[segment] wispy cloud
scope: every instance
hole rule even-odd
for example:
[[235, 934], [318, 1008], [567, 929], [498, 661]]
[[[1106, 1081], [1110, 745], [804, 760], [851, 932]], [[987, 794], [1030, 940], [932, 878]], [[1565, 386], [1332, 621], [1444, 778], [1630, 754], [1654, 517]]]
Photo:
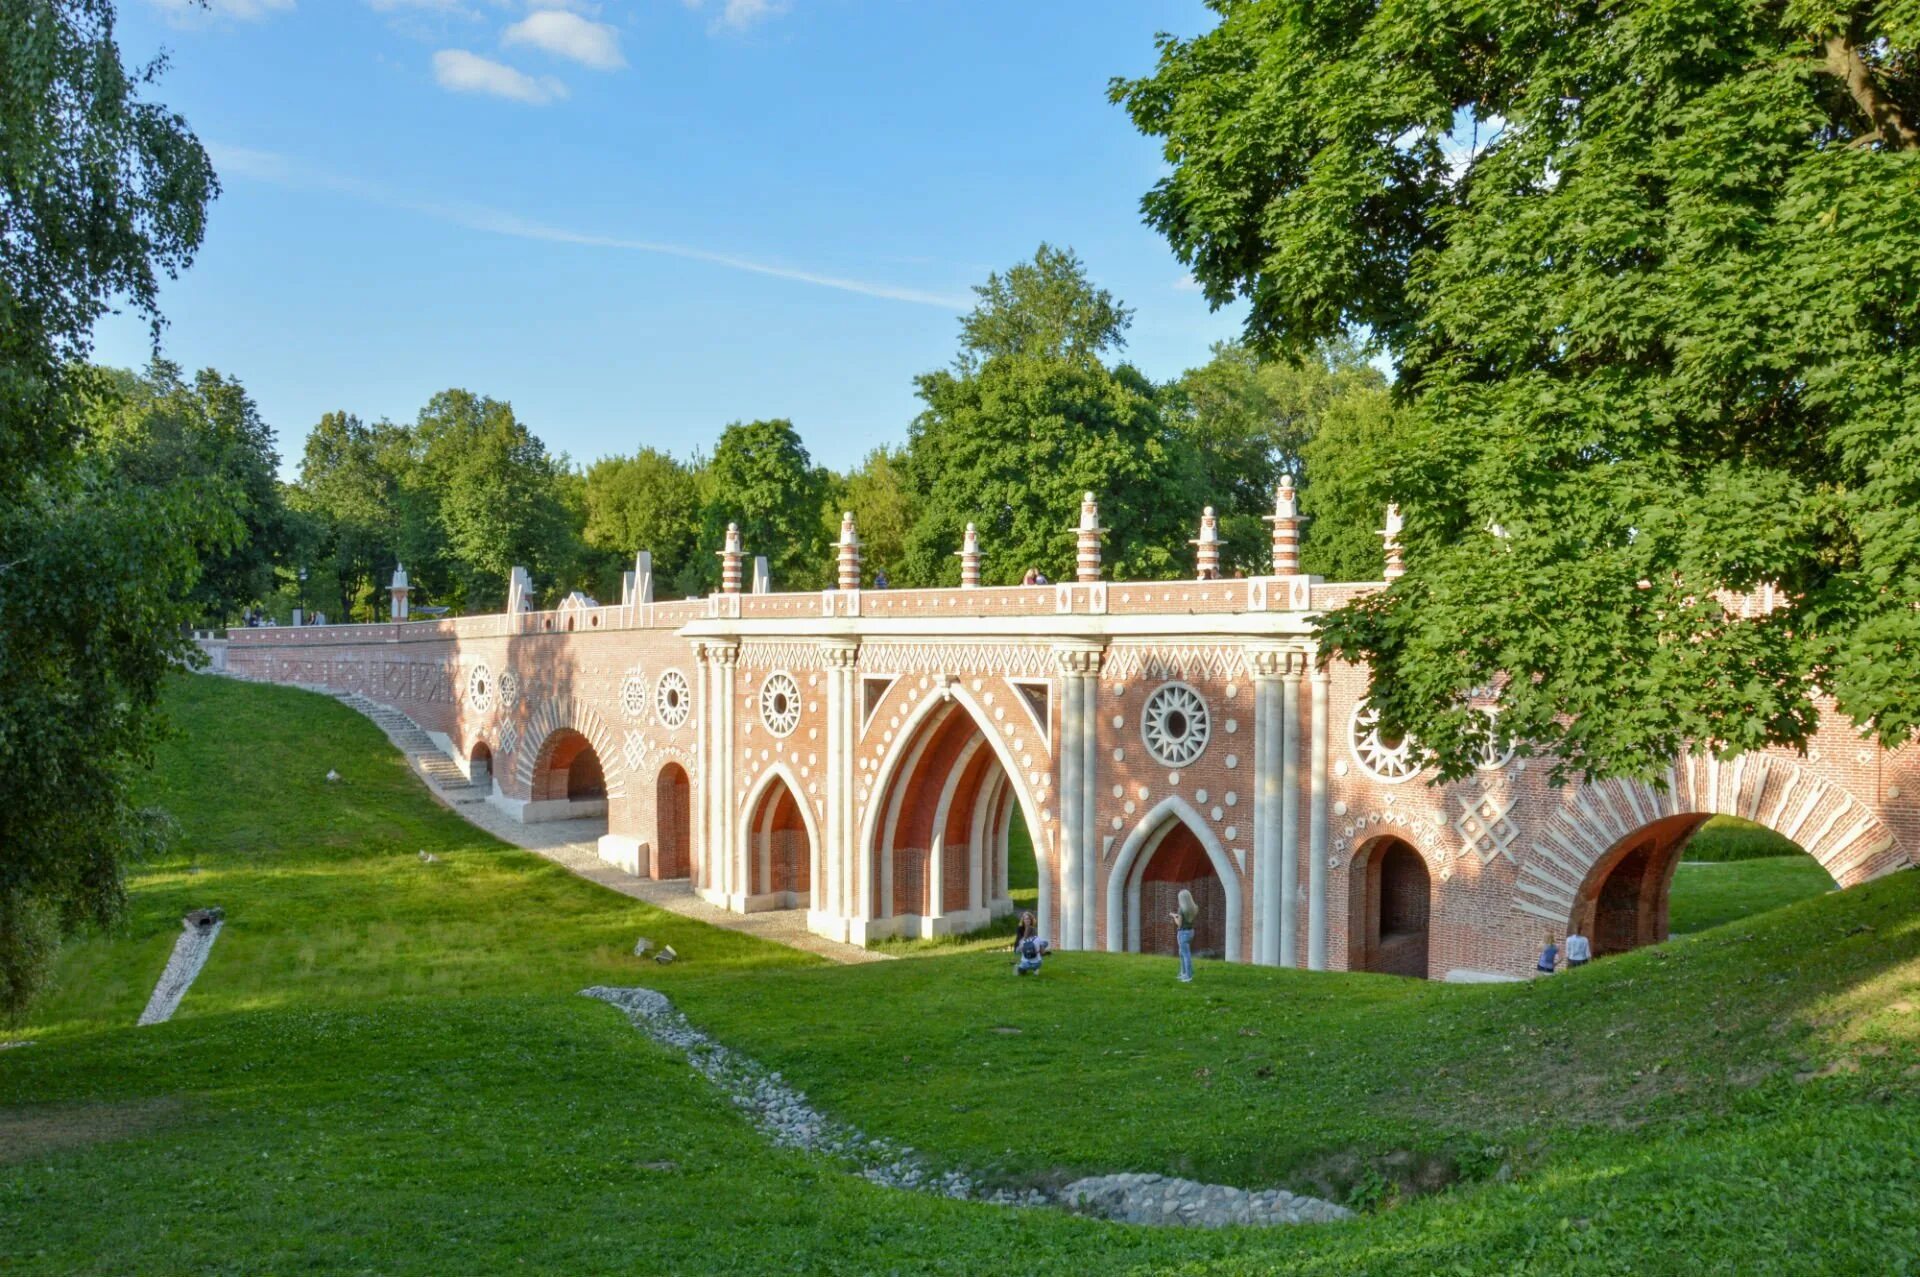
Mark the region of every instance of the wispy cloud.
[[1175, 291], [1199, 293], [1203, 291], [1202, 287], [1193, 274], [1187, 273], [1179, 278], [1173, 285]]
[[555, 8], [542, 8], [531, 13], [524, 19], [507, 27], [501, 35], [504, 45], [529, 45], [597, 70], [615, 70], [627, 65], [620, 48], [618, 31], [611, 25], [591, 21], [575, 13]]
[[434, 78], [441, 87], [456, 92], [478, 93], [535, 105], [542, 105], [567, 95], [565, 85], [550, 77], [534, 77], [504, 64], [461, 49], [443, 49], [433, 55]]
[[211, 18], [226, 18], [250, 21], [260, 20], [275, 12], [284, 12], [295, 8], [295, 0], [210, 0], [205, 6], [195, 0], [148, 0], [149, 4], [167, 15], [168, 19], [177, 24], [187, 24]]
[[398, 209], [478, 231], [534, 241], [670, 257], [876, 298], [963, 312], [974, 303], [972, 298], [840, 276], [756, 260], [731, 253], [663, 241], [588, 232], [533, 221], [507, 211], [470, 204], [449, 204], [408, 198], [361, 179], [309, 169], [275, 152], [208, 142], [208, 148], [218, 170], [224, 174], [296, 188], [330, 190], [385, 207]]
[[[789, 6], [786, 0], [721, 0], [717, 14], [712, 23], [713, 30], [745, 31], [759, 23], [787, 12]], [[683, 0], [688, 8], [702, 11], [706, 6], [706, 0]]]

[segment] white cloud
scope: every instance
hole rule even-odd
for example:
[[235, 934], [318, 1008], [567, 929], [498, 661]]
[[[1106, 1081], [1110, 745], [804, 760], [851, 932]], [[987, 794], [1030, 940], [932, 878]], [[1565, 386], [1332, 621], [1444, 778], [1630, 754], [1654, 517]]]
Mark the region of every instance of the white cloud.
[[474, 205], [449, 205], [403, 197], [361, 179], [308, 169], [274, 152], [207, 142], [207, 148], [218, 172], [292, 188], [330, 190], [380, 206], [398, 209], [470, 229], [520, 239], [671, 257], [881, 299], [962, 311], [974, 305], [974, 298], [840, 276], [764, 262], [730, 253], [673, 243], [584, 232], [530, 221], [510, 212]]
[[433, 57], [435, 79], [440, 86], [451, 91], [478, 93], [540, 106], [566, 95], [565, 85], [549, 77], [536, 78], [509, 66], [461, 49], [444, 49], [436, 52]]
[[[737, 32], [745, 31], [760, 22], [785, 13], [788, 8], [787, 0], [722, 0], [719, 11], [712, 24], [712, 30], [726, 29]], [[706, 0], [683, 0], [688, 8], [699, 10], [704, 8]]]
[[1176, 291], [1197, 293], [1203, 291], [1201, 286], [1193, 274], [1187, 273], [1174, 283], [1174, 287]]
[[521, 21], [506, 28], [501, 41], [507, 45], [530, 45], [597, 70], [613, 70], [627, 65], [620, 48], [618, 31], [611, 25], [593, 22], [575, 13], [559, 9], [543, 8], [534, 11]]
[[295, 7], [295, 0], [210, 0], [205, 6], [193, 0], [148, 0], [149, 4], [166, 14], [170, 21], [180, 24], [211, 18], [227, 18], [251, 21], [263, 19], [272, 13], [289, 11]]

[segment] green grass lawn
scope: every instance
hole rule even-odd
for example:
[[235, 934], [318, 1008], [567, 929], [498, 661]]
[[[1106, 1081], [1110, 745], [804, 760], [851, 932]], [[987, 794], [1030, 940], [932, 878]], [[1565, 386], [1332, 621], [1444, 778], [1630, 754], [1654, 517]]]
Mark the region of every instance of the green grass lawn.
[[1817, 861], [1798, 851], [1788, 856], [1681, 864], [1676, 870], [1670, 897], [1669, 922], [1671, 934], [1682, 935], [1723, 925], [1835, 890], [1835, 883]]
[[[1920, 1255], [1920, 873], [1820, 896], [1532, 985], [1462, 986], [1204, 964], [1196, 985], [1178, 986], [1168, 959], [1064, 953], [1037, 980], [1014, 980], [1001, 954], [963, 952], [843, 968], [655, 911], [490, 840], [432, 803], [373, 727], [326, 697], [185, 677], [169, 698], [184, 735], [164, 750], [151, 792], [181, 820], [180, 854], [139, 870], [126, 934], [77, 941], [63, 958], [61, 987], [13, 1037], [37, 1043], [0, 1052], [0, 1272], [45, 1273], [919, 1273], [1907, 1273]], [[759, 1056], [832, 1112], [946, 1161], [1012, 1180], [1049, 1180], [1089, 1170], [1143, 1169], [1344, 1194], [1372, 1211], [1350, 1225], [1202, 1234], [1132, 1228], [894, 1193], [765, 1143], [684, 1064], [576, 990], [594, 982], [656, 985], [712, 1033]], [[224, 904], [229, 925], [175, 1022], [132, 1029], [186, 907]], [[664, 969], [630, 955], [638, 934], [673, 943], [687, 961]]]

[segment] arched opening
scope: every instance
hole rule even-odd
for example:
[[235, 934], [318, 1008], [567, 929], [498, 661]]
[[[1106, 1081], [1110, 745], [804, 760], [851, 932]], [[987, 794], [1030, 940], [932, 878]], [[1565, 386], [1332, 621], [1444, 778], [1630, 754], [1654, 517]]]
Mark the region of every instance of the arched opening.
[[798, 908], [807, 904], [811, 886], [812, 847], [806, 820], [796, 796], [783, 777], [775, 776], [765, 787], [749, 816], [747, 848], [750, 909]]
[[490, 791], [492, 787], [492, 753], [485, 741], [475, 741], [468, 752], [467, 767], [469, 782], [474, 786], [484, 791]]
[[551, 733], [535, 758], [526, 820], [582, 819], [606, 816], [608, 790], [602, 762], [586, 735], [573, 729], [563, 728]]
[[657, 879], [686, 878], [690, 872], [690, 782], [685, 767], [671, 762], [661, 768], [655, 783], [656, 830], [653, 845], [653, 877]]
[[1194, 943], [1194, 954], [1237, 961], [1242, 957], [1243, 893], [1233, 862], [1199, 813], [1178, 797], [1168, 797], [1143, 817], [1118, 850], [1106, 880], [1105, 941], [1108, 951], [1177, 953], [1176, 926], [1173, 917], [1181, 888], [1191, 891], [1200, 912]]
[[[1014, 911], [1010, 880], [1015, 825], [1025, 832], [1019, 793], [992, 744], [967, 707], [957, 700], [935, 703], [900, 750], [892, 776], [879, 797], [868, 840], [867, 887], [871, 894], [875, 933], [923, 937], [974, 931]], [[1031, 856], [1031, 842], [1022, 847]]]
[[1351, 876], [1351, 902], [1348, 969], [1423, 978], [1429, 975], [1429, 944], [1431, 905], [1431, 881], [1425, 861], [1413, 847], [1398, 838], [1376, 839], [1355, 858]]
[[1703, 930], [1835, 889], [1836, 884], [1826, 869], [1796, 843], [1763, 827], [1736, 818], [1687, 814], [1654, 821], [1620, 840], [1594, 862], [1574, 899], [1568, 931], [1587, 935], [1595, 958], [1662, 942], [1675, 934]]
[[1138, 892], [1134, 894], [1140, 952], [1171, 955], [1178, 953], [1176, 912], [1180, 890], [1190, 891], [1200, 912], [1192, 949], [1196, 957], [1224, 958], [1226, 946], [1226, 890], [1200, 841], [1182, 820], [1171, 823], [1139, 868]]

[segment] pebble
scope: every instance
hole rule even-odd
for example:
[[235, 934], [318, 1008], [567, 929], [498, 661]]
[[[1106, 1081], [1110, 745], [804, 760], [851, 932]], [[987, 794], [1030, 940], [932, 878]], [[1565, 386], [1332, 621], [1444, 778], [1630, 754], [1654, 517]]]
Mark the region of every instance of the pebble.
[[653, 989], [594, 986], [582, 994], [614, 1005], [654, 1041], [682, 1052], [694, 1069], [720, 1090], [775, 1144], [821, 1155], [843, 1163], [868, 1181], [887, 1187], [1001, 1205], [1031, 1207], [1051, 1206], [1125, 1223], [1208, 1228], [1329, 1222], [1350, 1217], [1351, 1212], [1336, 1204], [1275, 1189], [1253, 1191], [1152, 1174], [1129, 1173], [1089, 1177], [1072, 1182], [1057, 1192], [987, 1186], [961, 1170], [938, 1171], [926, 1165], [909, 1146], [867, 1135], [818, 1111], [776, 1072], [714, 1041], [677, 1011], [665, 995]]

